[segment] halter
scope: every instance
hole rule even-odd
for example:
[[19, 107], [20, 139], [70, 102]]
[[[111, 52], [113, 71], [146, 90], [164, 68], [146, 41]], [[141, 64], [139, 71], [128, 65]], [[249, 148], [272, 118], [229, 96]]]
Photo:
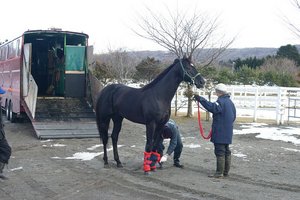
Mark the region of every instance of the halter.
[[195, 76], [191, 76], [190, 73], [189, 75], [183, 66], [182, 61], [181, 63], [181, 59], [179, 59], [180, 64], [183, 71], [183, 79], [184, 81], [184, 76], [187, 75], [191, 80], [191, 84], [195, 85], [194, 84], [194, 82], [197, 76], [201, 75], [200, 74], [199, 71]]

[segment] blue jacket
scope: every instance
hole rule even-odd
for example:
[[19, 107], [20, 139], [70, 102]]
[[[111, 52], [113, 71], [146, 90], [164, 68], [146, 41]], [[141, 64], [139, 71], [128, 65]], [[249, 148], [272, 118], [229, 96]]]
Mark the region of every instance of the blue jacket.
[[231, 144], [232, 142], [233, 128], [233, 124], [236, 118], [236, 109], [228, 94], [224, 94], [226, 95], [219, 96], [216, 102], [210, 102], [205, 99], [206, 98], [200, 97], [200, 101], [199, 101], [204, 108], [210, 112], [213, 113], [212, 132], [211, 142], [219, 144]]
[[167, 122], [163, 131], [163, 139], [165, 139], [170, 138], [170, 142], [168, 147], [167, 152], [168, 155], [172, 154], [178, 144], [178, 139], [182, 140], [179, 138], [177, 137], [180, 137], [180, 133], [176, 124], [172, 119], [168, 119], [170, 120]]

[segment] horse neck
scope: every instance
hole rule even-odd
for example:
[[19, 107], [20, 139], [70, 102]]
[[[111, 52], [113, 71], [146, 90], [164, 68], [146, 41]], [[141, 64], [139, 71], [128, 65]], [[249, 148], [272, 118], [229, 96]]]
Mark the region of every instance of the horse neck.
[[174, 65], [173, 69], [168, 72], [154, 87], [155, 88], [154, 90], [157, 97], [164, 100], [168, 102], [171, 102], [172, 98], [173, 98], [176, 92], [178, 87], [182, 80], [182, 77], [180, 77], [177, 75], [181, 73], [178, 73], [178, 67]]

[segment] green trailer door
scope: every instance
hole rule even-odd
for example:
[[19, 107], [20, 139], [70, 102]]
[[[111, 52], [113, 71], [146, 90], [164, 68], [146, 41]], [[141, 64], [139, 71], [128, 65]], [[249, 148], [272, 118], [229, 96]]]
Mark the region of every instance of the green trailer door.
[[76, 46], [66, 45], [65, 48], [65, 96], [68, 97], [84, 97], [85, 95], [86, 76], [85, 75], [85, 52], [86, 48], [83, 46]]

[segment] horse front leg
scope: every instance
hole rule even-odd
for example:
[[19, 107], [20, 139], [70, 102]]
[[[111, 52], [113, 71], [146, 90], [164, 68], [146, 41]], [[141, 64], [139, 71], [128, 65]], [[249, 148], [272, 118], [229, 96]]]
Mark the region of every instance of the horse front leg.
[[163, 141], [161, 134], [161, 127], [160, 129], [156, 129], [153, 136], [153, 146], [152, 148], [150, 160], [152, 161], [150, 165], [152, 171], [155, 171], [156, 169], [156, 164], [160, 162], [161, 156], [160, 152], [158, 151], [160, 143], [164, 142]]
[[153, 170], [154, 170], [152, 162], [152, 154], [153, 144], [154, 138], [153, 138], [155, 130], [156, 124], [154, 122], [146, 124], [146, 143], [144, 155], [144, 163], [143, 167], [145, 174], [148, 174], [151, 170], [151, 166]]
[[122, 168], [123, 166], [119, 158], [118, 151], [118, 149], [117, 144], [119, 135], [122, 125], [123, 118], [118, 116], [118, 117], [113, 118], [114, 125], [111, 137], [112, 139], [113, 148], [114, 158], [115, 162], [116, 160], [117, 166], [118, 167]]

